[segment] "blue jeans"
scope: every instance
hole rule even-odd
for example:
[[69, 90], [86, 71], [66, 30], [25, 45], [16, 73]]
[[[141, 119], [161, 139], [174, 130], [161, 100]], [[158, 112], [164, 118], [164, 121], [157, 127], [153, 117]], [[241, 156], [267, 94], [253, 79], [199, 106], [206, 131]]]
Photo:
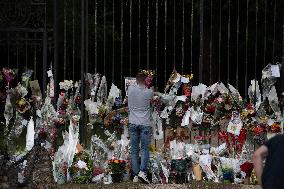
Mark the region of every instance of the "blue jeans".
[[[133, 175], [138, 175], [139, 171], [147, 172], [147, 168], [149, 160], [149, 148], [151, 140], [151, 126], [137, 125], [133, 124], [129, 124], [129, 131], [131, 150], [131, 160]], [[141, 140], [141, 162], [139, 166], [139, 146]]]

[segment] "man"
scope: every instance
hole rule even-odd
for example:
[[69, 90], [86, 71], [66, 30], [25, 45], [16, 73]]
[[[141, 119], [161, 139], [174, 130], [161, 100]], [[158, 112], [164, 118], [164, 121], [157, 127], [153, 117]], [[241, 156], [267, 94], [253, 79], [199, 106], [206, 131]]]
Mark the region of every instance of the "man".
[[[283, 150], [284, 146], [284, 135], [277, 135], [268, 141], [258, 149], [255, 152], [253, 156], [254, 170], [255, 168], [256, 175], [260, 184], [262, 185], [263, 189], [283, 189], [284, 187], [284, 154]], [[265, 165], [263, 169], [263, 161], [265, 158]]]
[[[133, 182], [138, 182], [138, 179], [145, 183], [149, 183], [147, 176], [147, 168], [149, 160], [149, 148], [151, 140], [151, 133], [152, 129], [150, 125], [151, 125], [151, 111], [150, 102], [153, 96], [153, 90], [146, 87], [145, 84], [146, 75], [142, 73], [138, 73], [136, 76], [137, 85], [129, 86], [128, 91], [128, 100], [129, 122], [129, 131], [131, 150], [131, 161], [133, 173], [134, 177]], [[141, 141], [141, 162], [139, 165], [139, 145]]]

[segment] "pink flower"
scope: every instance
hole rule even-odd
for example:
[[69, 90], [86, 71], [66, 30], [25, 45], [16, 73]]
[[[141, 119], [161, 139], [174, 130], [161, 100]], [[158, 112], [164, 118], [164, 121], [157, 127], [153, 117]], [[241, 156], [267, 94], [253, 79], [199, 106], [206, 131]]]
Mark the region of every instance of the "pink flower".
[[224, 100], [222, 97], [218, 97], [217, 100], [217, 102], [221, 103], [225, 101]]
[[2, 72], [7, 82], [8, 88], [10, 84], [10, 83], [15, 77], [16, 74], [15, 73], [12, 69], [8, 69], [4, 68], [3, 67]]

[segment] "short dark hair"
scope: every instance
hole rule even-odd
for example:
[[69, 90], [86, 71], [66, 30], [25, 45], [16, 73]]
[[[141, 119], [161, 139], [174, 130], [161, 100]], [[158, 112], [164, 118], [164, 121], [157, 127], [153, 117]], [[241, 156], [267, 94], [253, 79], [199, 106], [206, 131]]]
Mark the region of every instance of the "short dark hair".
[[138, 72], [136, 75], [136, 79], [137, 83], [141, 83], [145, 81], [146, 77], [146, 75], [142, 72]]

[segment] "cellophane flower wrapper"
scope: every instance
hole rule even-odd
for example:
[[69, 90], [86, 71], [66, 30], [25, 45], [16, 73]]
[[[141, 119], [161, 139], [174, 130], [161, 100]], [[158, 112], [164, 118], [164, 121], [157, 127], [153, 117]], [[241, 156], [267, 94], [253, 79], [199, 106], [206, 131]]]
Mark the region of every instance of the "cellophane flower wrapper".
[[25, 97], [28, 93], [28, 92], [27, 88], [22, 85], [19, 83], [15, 88], [16, 93], [21, 97]]
[[210, 154], [206, 154], [204, 155], [200, 155], [199, 160], [199, 164], [201, 167], [203, 171], [204, 172], [206, 173], [206, 177], [210, 180], [217, 181], [217, 177], [213, 171], [212, 171], [211, 166], [212, 160], [212, 156]]
[[269, 104], [272, 109], [275, 113], [278, 112], [280, 112], [279, 103], [277, 94], [275, 86], [272, 86], [270, 91], [269, 94], [268, 98], [269, 102]]
[[163, 139], [164, 135], [163, 132], [162, 121], [156, 110], [154, 110], [152, 114], [152, 123], [153, 127], [152, 127], [154, 130], [154, 139], [158, 140]]
[[101, 82], [98, 90], [97, 97], [97, 101], [99, 102], [103, 102], [107, 100], [107, 83], [106, 78], [104, 75], [101, 80]]
[[98, 73], [96, 73], [94, 77], [94, 85], [92, 89], [90, 90], [92, 91], [91, 96], [95, 96], [95, 94], [96, 94], [99, 87], [99, 86], [101, 79], [101, 75]]
[[156, 152], [154, 154], [153, 152], [150, 156], [149, 170], [151, 171], [152, 175], [152, 183], [157, 184], [163, 183], [162, 182], [162, 176], [165, 176], [163, 175], [162, 164], [163, 159], [161, 155], [162, 154], [160, 154]]
[[58, 117], [58, 115], [54, 108], [54, 107], [51, 102], [51, 99], [48, 95], [45, 99], [45, 101], [41, 109], [41, 117], [39, 123], [41, 124], [37, 124], [36, 129], [35, 127], [36, 133], [37, 135], [39, 131], [42, 127], [47, 134], [48, 132], [48, 136], [49, 142], [52, 142], [52, 134], [51, 134], [54, 127], [54, 122]]
[[26, 142], [26, 150], [29, 151], [33, 148], [34, 144], [35, 132], [35, 124], [33, 118], [31, 117], [29, 122], [27, 126]]
[[253, 102], [255, 105], [255, 109], [258, 110], [259, 106], [260, 108], [261, 100], [261, 94], [259, 85], [257, 80], [251, 80], [251, 84], [248, 89], [248, 95], [252, 103]]
[[9, 134], [9, 138], [7, 139], [17, 139], [21, 134], [24, 128], [27, 126], [28, 123], [29, 122], [20, 115], [17, 115], [15, 119], [15, 121], [11, 129]]
[[29, 86], [29, 82], [33, 73], [33, 70], [28, 70], [22, 74], [21, 79], [23, 86], [27, 88]]
[[168, 94], [171, 95], [176, 95], [178, 90], [182, 84], [181, 79], [180, 73], [179, 75], [178, 72], [176, 76], [171, 82], [171, 84], [166, 86], [165, 92], [165, 94], [168, 89], [166, 88], [170, 88], [170, 90]]
[[197, 100], [201, 95], [203, 99], [205, 93], [207, 89], [207, 86], [201, 83], [197, 86], [193, 86], [192, 88], [191, 99], [193, 101]]
[[112, 157], [116, 158], [114, 159], [124, 160], [128, 158], [128, 152], [129, 140], [126, 138], [122, 136], [123, 138], [120, 140], [116, 141], [114, 145], [114, 149], [112, 153]]
[[113, 106], [116, 98], [120, 97], [121, 95], [121, 91], [117, 86], [112, 83], [109, 93], [108, 98], [108, 100], [111, 100], [111, 106]]
[[191, 114], [190, 116], [193, 123], [197, 124], [201, 124], [203, 117], [203, 112], [200, 107], [197, 107], [196, 109], [193, 107], [191, 107], [190, 110]]
[[171, 141], [170, 142], [170, 148], [171, 158], [174, 159], [182, 159], [186, 157], [185, 150], [185, 143], [183, 142], [178, 142], [175, 140]]
[[198, 152], [199, 154], [199, 151], [200, 153], [199, 148], [197, 144], [185, 144], [185, 153], [187, 158], [191, 158], [193, 162], [197, 163], [199, 158]]
[[227, 143], [223, 143], [217, 147], [211, 147], [211, 149], [210, 149], [212, 154], [216, 155], [217, 156], [222, 156], [224, 152], [226, 152], [227, 149], [226, 144]]
[[230, 84], [228, 84], [228, 87], [233, 96], [240, 98], [241, 98], [239, 91], [234, 87]]
[[98, 104], [97, 102], [94, 102], [90, 99], [88, 99], [84, 101], [84, 104], [86, 108], [85, 108], [89, 115], [97, 115], [99, 113]]
[[93, 135], [91, 141], [92, 141], [92, 145], [93, 153], [95, 154], [93, 154], [95, 162], [93, 163], [98, 166], [103, 167], [105, 166], [104, 163], [105, 162], [108, 160], [108, 154], [112, 153], [111, 152], [111, 150], [109, 150], [106, 143], [100, 138], [96, 135]]
[[89, 73], [85, 73], [85, 81], [89, 86], [91, 90], [94, 86], [94, 83], [93, 74]]
[[262, 91], [263, 99], [264, 99], [269, 96], [269, 92], [270, 92], [272, 86], [276, 83], [277, 79], [277, 78], [272, 75], [271, 66], [273, 65], [269, 64], [262, 70], [262, 77], [261, 81], [262, 85], [262, 89], [263, 93]]
[[181, 127], [182, 125], [182, 127], [187, 126], [189, 126], [190, 122], [190, 118], [191, 114], [190, 107], [185, 113], [182, 119]]
[[72, 121], [70, 121], [69, 128], [69, 132], [65, 132], [65, 133], [63, 136], [64, 141], [63, 145], [59, 147], [58, 151], [55, 153], [54, 160], [54, 174], [55, 180], [59, 180], [63, 181], [65, 180], [61, 178], [62, 176], [62, 172], [61, 174], [60, 167], [62, 166], [62, 162], [65, 162], [67, 167], [67, 169], [72, 165], [73, 159], [76, 152], [76, 148], [77, 144], [79, 141], [79, 134], [78, 130], [73, 127], [77, 127], [74, 125], [73, 125]]
[[4, 117], [6, 121], [6, 127], [8, 126], [10, 121], [13, 116], [13, 107], [11, 101], [11, 95], [8, 91], [6, 98], [5, 108], [4, 113]]
[[235, 174], [239, 173], [242, 170], [240, 169], [241, 163], [242, 165], [245, 161], [241, 159], [228, 158], [224, 157], [220, 157], [220, 160], [222, 169], [232, 169]]

